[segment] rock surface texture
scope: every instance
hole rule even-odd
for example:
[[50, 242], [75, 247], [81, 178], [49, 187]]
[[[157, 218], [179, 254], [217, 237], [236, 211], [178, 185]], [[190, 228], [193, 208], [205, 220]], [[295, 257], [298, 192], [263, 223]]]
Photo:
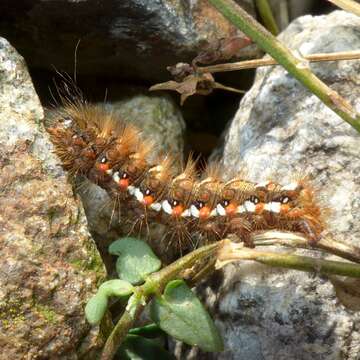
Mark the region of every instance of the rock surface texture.
[[[332, 215], [328, 222], [328, 231], [337, 239], [360, 246], [360, 158], [359, 153], [360, 137], [357, 132], [326, 107], [281, 67], [257, 69], [255, 84], [242, 100], [228, 133], [223, 159], [227, 169], [246, 168], [251, 179], [258, 181], [266, 180], [270, 177], [286, 184], [293, 174], [310, 174], [315, 180], [326, 205], [330, 207]], [[191, 353], [188, 358], [244, 359], [251, 360], [307, 359], [324, 360], [347, 359], [355, 360], [360, 358], [360, 314], [346, 309], [337, 300], [334, 289], [327, 279], [311, 274], [292, 271], [285, 271], [247, 264], [230, 264], [201, 291], [222, 332], [225, 342], [225, 352], [212, 355]], [[327, 16], [304, 16], [294, 21], [280, 36], [282, 42], [303, 54], [353, 50], [360, 48], [360, 18], [337, 10]], [[324, 81], [348, 100], [360, 111], [360, 61], [343, 61], [310, 65], [312, 70]]]
[[[190, 61], [206, 42], [234, 35], [237, 30], [227, 21], [205, 0], [184, 1], [180, 0], [165, 0], [161, 1], [135, 0], [126, 1], [120, 0], [96, 1], [86, 0], [76, 1], [68, 0], [52, 1], [32, 0], [20, 3], [9, 0], [3, 0], [0, 5], [0, 32], [6, 36], [29, 62], [29, 66], [53, 71], [54, 66], [58, 69], [72, 74], [74, 69], [74, 54], [76, 45], [80, 39], [77, 56], [78, 61], [77, 68], [79, 74], [118, 76], [154, 81], [168, 79], [169, 75], [165, 67], [181, 61]], [[240, 4], [254, 13], [252, 0], [240, 0]]]
[[56, 158], [52, 153], [52, 146], [42, 125], [43, 111], [33, 87], [24, 61], [5, 39], [0, 38], [0, 247], [1, 256], [0, 269], [0, 359], [77, 359], [86, 352], [88, 360], [92, 358], [92, 352], [97, 346], [97, 329], [91, 330], [84, 317], [84, 306], [87, 300], [95, 290], [97, 283], [104, 275], [104, 267], [94, 244], [87, 230], [87, 224], [80, 202], [74, 199], [73, 192]]

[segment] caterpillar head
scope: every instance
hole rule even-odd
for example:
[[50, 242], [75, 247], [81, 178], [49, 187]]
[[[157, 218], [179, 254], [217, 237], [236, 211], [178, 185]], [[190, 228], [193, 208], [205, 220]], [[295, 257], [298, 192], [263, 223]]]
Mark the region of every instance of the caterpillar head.
[[47, 129], [50, 135], [52, 141], [55, 147], [55, 152], [61, 159], [64, 169], [68, 171], [73, 175], [79, 174], [86, 175], [93, 165], [96, 158], [96, 147], [89, 140], [91, 134], [86, 132], [82, 132], [75, 128], [70, 127], [66, 128], [59, 126], [55, 126]]

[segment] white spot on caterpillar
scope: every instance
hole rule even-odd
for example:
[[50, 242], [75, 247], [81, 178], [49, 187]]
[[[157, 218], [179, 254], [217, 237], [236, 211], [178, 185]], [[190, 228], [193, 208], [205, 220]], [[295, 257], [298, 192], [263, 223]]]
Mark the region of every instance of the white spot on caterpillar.
[[256, 206], [253, 202], [249, 201], [245, 201], [244, 206], [246, 211], [249, 212], [255, 212]]
[[142, 202], [144, 198], [144, 196], [142, 192], [141, 192], [139, 188], [135, 188], [134, 193], [135, 198], [140, 202]]
[[243, 213], [247, 211], [245, 207], [246, 206], [241, 205], [237, 207], [236, 213]]
[[212, 217], [217, 216], [217, 211], [215, 207], [210, 213], [209, 217]]
[[218, 215], [221, 216], [226, 216], [226, 211], [224, 207], [220, 204], [217, 204], [216, 209]]
[[161, 165], [157, 165], [151, 168], [150, 169], [149, 171], [152, 172], [156, 172], [154, 171], [161, 172], [163, 170], [163, 166]]
[[181, 215], [183, 217], [190, 217], [191, 216], [191, 212], [190, 209], [186, 209], [186, 211], [185, 209]]
[[120, 181], [119, 172], [115, 172], [113, 176], [112, 175], [113, 180], [117, 183]]
[[271, 211], [276, 213], [280, 213], [281, 209], [281, 203], [277, 202], [272, 202], [271, 205], [272, 203], [271, 207]]
[[64, 126], [65, 128], [69, 128], [72, 124], [72, 120], [70, 119], [66, 119], [64, 122]]
[[162, 208], [165, 212], [166, 213], [170, 215], [172, 214], [172, 208], [168, 201], [169, 200], [164, 200], [162, 203]]
[[281, 207], [281, 203], [279, 202], [271, 202], [266, 204], [265, 203], [264, 209], [270, 212], [279, 213], [280, 213]]
[[289, 197], [285, 196], [287, 197], [282, 198], [281, 202], [284, 204], [288, 203], [290, 201]]
[[267, 184], [268, 186], [270, 182], [268, 181], [264, 181], [266, 182], [261, 182], [255, 185], [257, 186], [255, 186], [256, 188], [263, 187], [267, 187]]
[[297, 182], [293, 182], [291, 183], [286, 185], [281, 188], [281, 190], [292, 191], [296, 190], [298, 188], [298, 184]]
[[161, 203], [154, 203], [150, 205], [150, 208], [156, 211], [157, 212], [159, 212], [160, 211], [162, 207]]
[[129, 185], [127, 189], [130, 195], [134, 195], [136, 190], [136, 187], [132, 186], [134, 185]]
[[192, 216], [196, 218], [199, 218], [199, 211], [195, 205], [191, 205], [190, 209], [191, 213]]

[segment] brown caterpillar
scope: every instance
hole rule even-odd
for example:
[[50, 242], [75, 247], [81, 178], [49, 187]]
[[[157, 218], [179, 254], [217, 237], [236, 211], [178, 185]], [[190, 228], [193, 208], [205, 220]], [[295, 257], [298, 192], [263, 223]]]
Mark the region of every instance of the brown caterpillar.
[[283, 186], [274, 182], [255, 183], [236, 177], [226, 182], [221, 179], [219, 169], [213, 166], [208, 167], [200, 178], [196, 175], [195, 162], [190, 158], [182, 170], [175, 169], [172, 157], [166, 156], [152, 159], [153, 145], [143, 138], [140, 130], [119, 120], [112, 112], [105, 111], [103, 107], [80, 102], [67, 104], [63, 112], [48, 130], [64, 168], [74, 175], [81, 174], [107, 191], [112, 199], [116, 200], [122, 208], [126, 208], [128, 218], [134, 218], [134, 224], [146, 224], [153, 221], [167, 225], [172, 236], [176, 238], [181, 250], [190, 247], [195, 237], [200, 238], [202, 242], [218, 240], [231, 234], [235, 235], [248, 246], [253, 246], [250, 235], [255, 231], [273, 229], [301, 232], [312, 244], [318, 240], [324, 228], [320, 209], [315, 200], [313, 191], [306, 180], [302, 179]]

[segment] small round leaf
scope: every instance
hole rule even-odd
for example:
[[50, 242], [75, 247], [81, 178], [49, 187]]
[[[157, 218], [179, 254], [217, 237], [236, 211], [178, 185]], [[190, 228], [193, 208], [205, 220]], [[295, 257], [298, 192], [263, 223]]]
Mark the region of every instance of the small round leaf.
[[129, 295], [134, 291], [134, 287], [128, 282], [123, 280], [118, 279], [114, 279], [105, 282], [99, 287], [98, 292], [103, 294], [107, 296], [107, 297], [114, 296], [125, 296]]
[[100, 323], [107, 309], [108, 301], [106, 294], [98, 293], [96, 295], [91, 298], [90, 299], [87, 303], [86, 307], [85, 308], [85, 314], [86, 318], [91, 325], [96, 325]]
[[114, 255], [119, 255], [116, 264], [116, 268], [119, 278], [129, 282], [132, 284], [138, 284], [144, 281], [147, 275], [160, 269], [161, 265], [161, 261], [156, 256], [148, 245], [143, 241], [129, 237], [120, 239], [111, 244], [109, 248], [109, 252]]

